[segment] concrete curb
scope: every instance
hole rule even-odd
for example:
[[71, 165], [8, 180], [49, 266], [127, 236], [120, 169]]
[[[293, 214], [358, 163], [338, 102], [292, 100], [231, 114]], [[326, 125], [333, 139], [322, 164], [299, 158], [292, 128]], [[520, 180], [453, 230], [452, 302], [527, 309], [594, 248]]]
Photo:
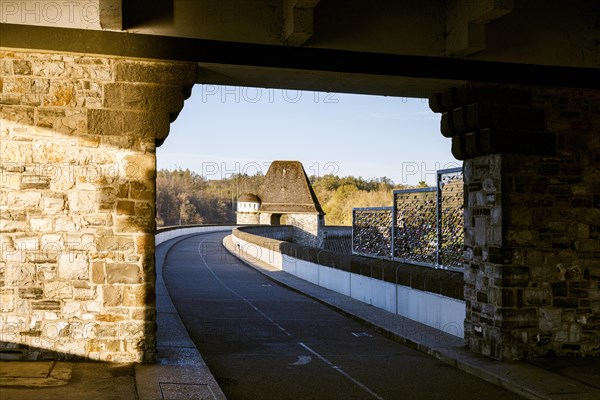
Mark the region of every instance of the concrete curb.
[[193, 236], [204, 234], [201, 232], [184, 235], [170, 239], [157, 246], [156, 257], [156, 265], [157, 277], [156, 281], [158, 330], [157, 334], [158, 342], [158, 364], [143, 365], [134, 365], [136, 388], [140, 400], [167, 398], [189, 398], [225, 400], [226, 397], [202, 358], [181, 320], [171, 300], [162, 276], [164, 262], [169, 252], [174, 245]]
[[307, 296], [375, 329], [387, 337], [432, 356], [463, 371], [530, 399], [561, 400], [590, 400], [600, 398], [600, 390], [575, 380], [524, 362], [499, 362], [468, 351], [461, 339], [398, 315], [393, 314], [308, 282], [277, 269], [263, 262], [248, 257], [234, 245], [230, 235], [224, 238], [223, 245], [230, 253], [274, 282]]

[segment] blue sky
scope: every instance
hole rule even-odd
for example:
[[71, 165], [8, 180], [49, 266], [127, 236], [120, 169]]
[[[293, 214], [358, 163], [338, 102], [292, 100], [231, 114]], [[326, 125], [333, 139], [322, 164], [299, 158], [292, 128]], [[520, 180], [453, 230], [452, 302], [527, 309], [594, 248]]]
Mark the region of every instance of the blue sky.
[[347, 94], [205, 85], [196, 85], [178, 118], [171, 126], [169, 137], [157, 151], [158, 168], [188, 168], [211, 179], [220, 179], [234, 173], [255, 174], [259, 169], [265, 174], [272, 160], [300, 160], [309, 175], [322, 175], [332, 173], [342, 176], [352, 175], [373, 178], [385, 176], [400, 184], [415, 184], [422, 180], [434, 183], [436, 169], [453, 167], [461, 165], [450, 153], [450, 140], [443, 137], [439, 130], [440, 115], [430, 111], [426, 100], [378, 96], [351, 95]]

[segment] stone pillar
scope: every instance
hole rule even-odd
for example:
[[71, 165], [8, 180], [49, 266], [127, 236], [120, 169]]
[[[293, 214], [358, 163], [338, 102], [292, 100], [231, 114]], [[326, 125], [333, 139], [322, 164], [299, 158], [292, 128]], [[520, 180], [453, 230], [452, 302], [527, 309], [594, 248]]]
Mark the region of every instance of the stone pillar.
[[84, 55], [34, 53], [2, 51], [0, 62], [0, 350], [5, 359], [91, 359], [115, 362], [146, 362], [155, 360], [156, 351], [154, 241], [155, 219], [155, 146], [165, 138], [196, 78], [196, 64], [119, 59]]
[[319, 237], [322, 227], [323, 217], [318, 214], [299, 214], [290, 214], [286, 215], [287, 219], [285, 224], [293, 226], [292, 234], [293, 236], [293, 242], [301, 245], [313, 247], [319, 247]]
[[442, 113], [441, 133], [452, 138], [452, 151], [455, 157], [464, 161], [465, 199], [465, 298], [467, 305], [465, 339], [470, 348], [490, 357], [509, 360], [540, 356], [600, 355], [600, 93], [594, 90], [536, 87], [485, 86], [473, 84], [441, 93], [430, 99], [431, 110]]

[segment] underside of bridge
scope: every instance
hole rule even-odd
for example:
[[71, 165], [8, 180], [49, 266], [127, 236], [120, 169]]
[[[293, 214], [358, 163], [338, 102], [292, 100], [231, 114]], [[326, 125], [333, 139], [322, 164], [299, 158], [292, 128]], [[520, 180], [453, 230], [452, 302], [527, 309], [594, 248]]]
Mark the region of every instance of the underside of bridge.
[[538, 0], [365, 1], [351, 0], [162, 0], [0, 1], [0, 297], [0, 340], [3, 359], [80, 358], [119, 362], [152, 361], [155, 357], [154, 252], [155, 146], [163, 142], [194, 83], [268, 87], [429, 98], [432, 111], [442, 113], [441, 134], [452, 138], [452, 154], [464, 162], [465, 192], [465, 342], [471, 349], [497, 359], [600, 354], [600, 78], [600, 10], [596, 1], [549, 2]]

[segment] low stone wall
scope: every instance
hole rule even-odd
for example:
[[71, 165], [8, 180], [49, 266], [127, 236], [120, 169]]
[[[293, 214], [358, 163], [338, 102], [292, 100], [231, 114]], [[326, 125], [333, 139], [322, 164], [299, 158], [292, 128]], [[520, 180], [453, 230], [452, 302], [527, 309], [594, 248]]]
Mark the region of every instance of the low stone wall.
[[303, 246], [266, 237], [272, 229], [278, 230], [287, 229], [286, 227], [241, 227], [233, 229], [233, 239], [235, 244], [249, 256], [306, 280], [381, 308], [407, 317], [463, 338], [463, 327], [465, 311], [465, 304], [463, 298], [463, 278], [461, 273], [424, 267], [348, 254], [343, 254], [311, 247]]
[[352, 226], [328, 226], [326, 225], [321, 228], [320, 235], [320, 248], [341, 253], [352, 254]]
[[263, 247], [270, 245], [268, 243], [278, 242], [291, 242], [293, 233], [293, 227], [288, 225], [274, 226], [269, 226], [261, 225], [259, 226], [249, 226], [234, 228], [241, 237], [254, 238], [255, 242]]

